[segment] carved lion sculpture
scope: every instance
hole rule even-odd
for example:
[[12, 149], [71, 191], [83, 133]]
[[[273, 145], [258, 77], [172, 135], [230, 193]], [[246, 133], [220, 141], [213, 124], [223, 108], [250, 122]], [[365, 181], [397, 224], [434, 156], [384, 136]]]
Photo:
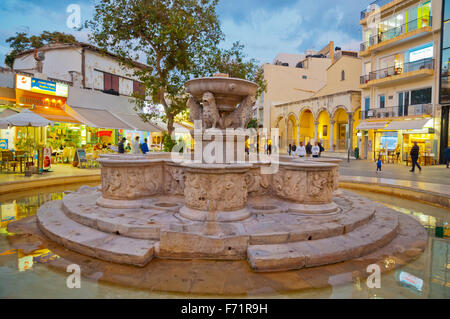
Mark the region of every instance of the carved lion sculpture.
[[245, 129], [249, 122], [251, 118], [252, 109], [255, 103], [255, 97], [250, 95], [245, 97], [236, 110], [232, 113], [227, 116], [224, 121], [224, 127], [237, 128], [243, 128]]
[[203, 111], [201, 105], [197, 102], [193, 96], [190, 96], [187, 103], [187, 106], [190, 110], [190, 119], [193, 123], [194, 122], [197, 120], [202, 120], [203, 116]]
[[221, 126], [221, 120], [219, 112], [217, 108], [214, 95], [210, 92], [205, 92], [203, 95], [202, 99], [203, 105], [203, 125], [204, 123], [206, 129], [211, 128], [215, 128], [218, 124], [220, 128]]

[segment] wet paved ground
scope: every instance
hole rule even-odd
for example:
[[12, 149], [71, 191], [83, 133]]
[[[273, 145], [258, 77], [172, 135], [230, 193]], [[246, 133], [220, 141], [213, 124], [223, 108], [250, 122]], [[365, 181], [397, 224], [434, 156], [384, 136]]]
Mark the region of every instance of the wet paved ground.
[[24, 174], [9, 172], [11, 173], [0, 172], [0, 184], [5, 183], [17, 182], [21, 182], [33, 180], [37, 180], [49, 178], [66, 177], [81, 176], [92, 175], [96, 175], [100, 174], [100, 168], [90, 168], [82, 169], [74, 167], [70, 164], [52, 164], [52, 172], [45, 172], [41, 174], [34, 174], [30, 177], [26, 177]]
[[[393, 267], [397, 259], [396, 266], [400, 266], [398, 259], [385, 258], [382, 265], [390, 271], [383, 275], [380, 289], [370, 289], [366, 286], [364, 278], [354, 271], [353, 265], [342, 263], [301, 273], [293, 271], [280, 273], [258, 274], [251, 272], [245, 262], [225, 262], [205, 261], [193, 263], [186, 261], [172, 263], [162, 260], [154, 262], [152, 271], [144, 271], [140, 268], [125, 266], [118, 266], [80, 255], [76, 256], [56, 246], [39, 246], [28, 236], [15, 236], [6, 232], [5, 227], [9, 220], [4, 221], [0, 228], [0, 298], [187, 298], [206, 297], [194, 293], [197, 289], [216, 291], [221, 289], [230, 292], [244, 285], [246, 293], [236, 297], [291, 298], [450, 298], [450, 284], [448, 210], [384, 195], [361, 193], [398, 211], [415, 217], [426, 227], [429, 235], [427, 248], [419, 258], [402, 267]], [[35, 191], [15, 197], [0, 196], [2, 204], [2, 217], [12, 220], [34, 215], [38, 207], [48, 200], [58, 199], [62, 197], [61, 189], [39, 194]], [[82, 279], [82, 289], [68, 289], [66, 285], [67, 273], [57, 263], [68, 257], [83, 264], [88, 268], [87, 278]], [[155, 289], [129, 288], [115, 284], [108, 284], [97, 280], [107, 274], [113, 276], [115, 281], [132, 285], [153, 284]], [[310, 289], [324, 279], [327, 284], [324, 288]], [[172, 291], [183, 291], [186, 293], [159, 293], [157, 288]], [[123, 267], [136, 270], [135, 276], [128, 276]], [[348, 276], [353, 280], [350, 284], [339, 285]], [[286, 292], [291, 288], [305, 288], [300, 292]], [[222, 275], [218, 277], [213, 274], [219, 269], [223, 270]], [[220, 297], [214, 294], [207, 297]]]

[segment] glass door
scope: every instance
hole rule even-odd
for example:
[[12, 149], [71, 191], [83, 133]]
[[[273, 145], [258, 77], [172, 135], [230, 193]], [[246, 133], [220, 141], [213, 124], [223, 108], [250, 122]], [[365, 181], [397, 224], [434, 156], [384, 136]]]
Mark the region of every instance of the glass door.
[[406, 116], [408, 115], [409, 97], [409, 91], [405, 91], [403, 92], [399, 92], [398, 95], [398, 116]]

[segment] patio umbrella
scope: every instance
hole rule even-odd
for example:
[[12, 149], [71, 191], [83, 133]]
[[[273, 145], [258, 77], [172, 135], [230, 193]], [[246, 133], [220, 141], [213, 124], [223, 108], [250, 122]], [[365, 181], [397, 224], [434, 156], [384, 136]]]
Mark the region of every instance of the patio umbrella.
[[0, 126], [5, 122], [10, 126], [27, 127], [27, 154], [29, 154], [28, 127], [41, 127], [54, 124], [52, 123], [54, 122], [42, 117], [27, 109], [25, 109], [21, 112], [4, 118], [0, 120]]
[[0, 118], [0, 129], [7, 129], [9, 125], [8, 126], [8, 122], [7, 122], [3, 119]]

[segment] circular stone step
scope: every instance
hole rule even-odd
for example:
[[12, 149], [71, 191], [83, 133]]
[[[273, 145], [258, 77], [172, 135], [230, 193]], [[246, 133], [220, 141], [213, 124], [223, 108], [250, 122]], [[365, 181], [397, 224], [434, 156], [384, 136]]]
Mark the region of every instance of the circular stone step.
[[378, 206], [375, 216], [369, 223], [348, 233], [333, 237], [316, 240], [280, 244], [266, 245], [250, 245], [247, 252], [248, 260], [253, 270], [258, 271], [279, 271], [305, 268], [331, 264], [360, 257], [370, 253], [386, 245], [396, 236], [398, 225], [398, 216], [394, 214], [391, 210], [383, 206]]
[[49, 238], [67, 248], [85, 255], [117, 263], [129, 264], [139, 266], [144, 266], [153, 258], [156, 241], [129, 238], [102, 232], [75, 222], [66, 216], [61, 210], [62, 202], [58, 200], [45, 203], [39, 209], [36, 215], [38, 226], [43, 233]]
[[[105, 232], [133, 238], [160, 240], [163, 233], [168, 232], [165, 239], [175, 235], [178, 239], [181, 235], [184, 240], [198, 242], [198, 246], [208, 247], [210, 239], [214, 239], [227, 247], [225, 238], [239, 237], [246, 236], [249, 245], [264, 244], [271, 244], [318, 239], [335, 236], [348, 232], [369, 222], [375, 213], [374, 202], [354, 194], [346, 193], [335, 197], [335, 202], [340, 208], [340, 213], [315, 215], [311, 215], [292, 212], [285, 209], [290, 204], [285, 201], [261, 197], [249, 199], [249, 205], [254, 211], [249, 219], [238, 222], [213, 223], [195, 222], [184, 218], [178, 214], [176, 208], [181, 206], [183, 198], [175, 196], [165, 196], [155, 197], [152, 201], [153, 205], [160, 204], [158, 208], [120, 209], [114, 209], [96, 206], [96, 202], [101, 193], [93, 192], [89, 194], [71, 193], [63, 198], [63, 211], [71, 219], [86, 226]], [[174, 249], [171, 243], [169, 249], [165, 249], [167, 241], [163, 241], [162, 246], [165, 256], [170, 257], [170, 249]], [[185, 258], [194, 257], [204, 252], [184, 251]], [[257, 210], [263, 206], [281, 208], [268, 214], [265, 210]], [[180, 251], [172, 257], [178, 257], [182, 255]]]

